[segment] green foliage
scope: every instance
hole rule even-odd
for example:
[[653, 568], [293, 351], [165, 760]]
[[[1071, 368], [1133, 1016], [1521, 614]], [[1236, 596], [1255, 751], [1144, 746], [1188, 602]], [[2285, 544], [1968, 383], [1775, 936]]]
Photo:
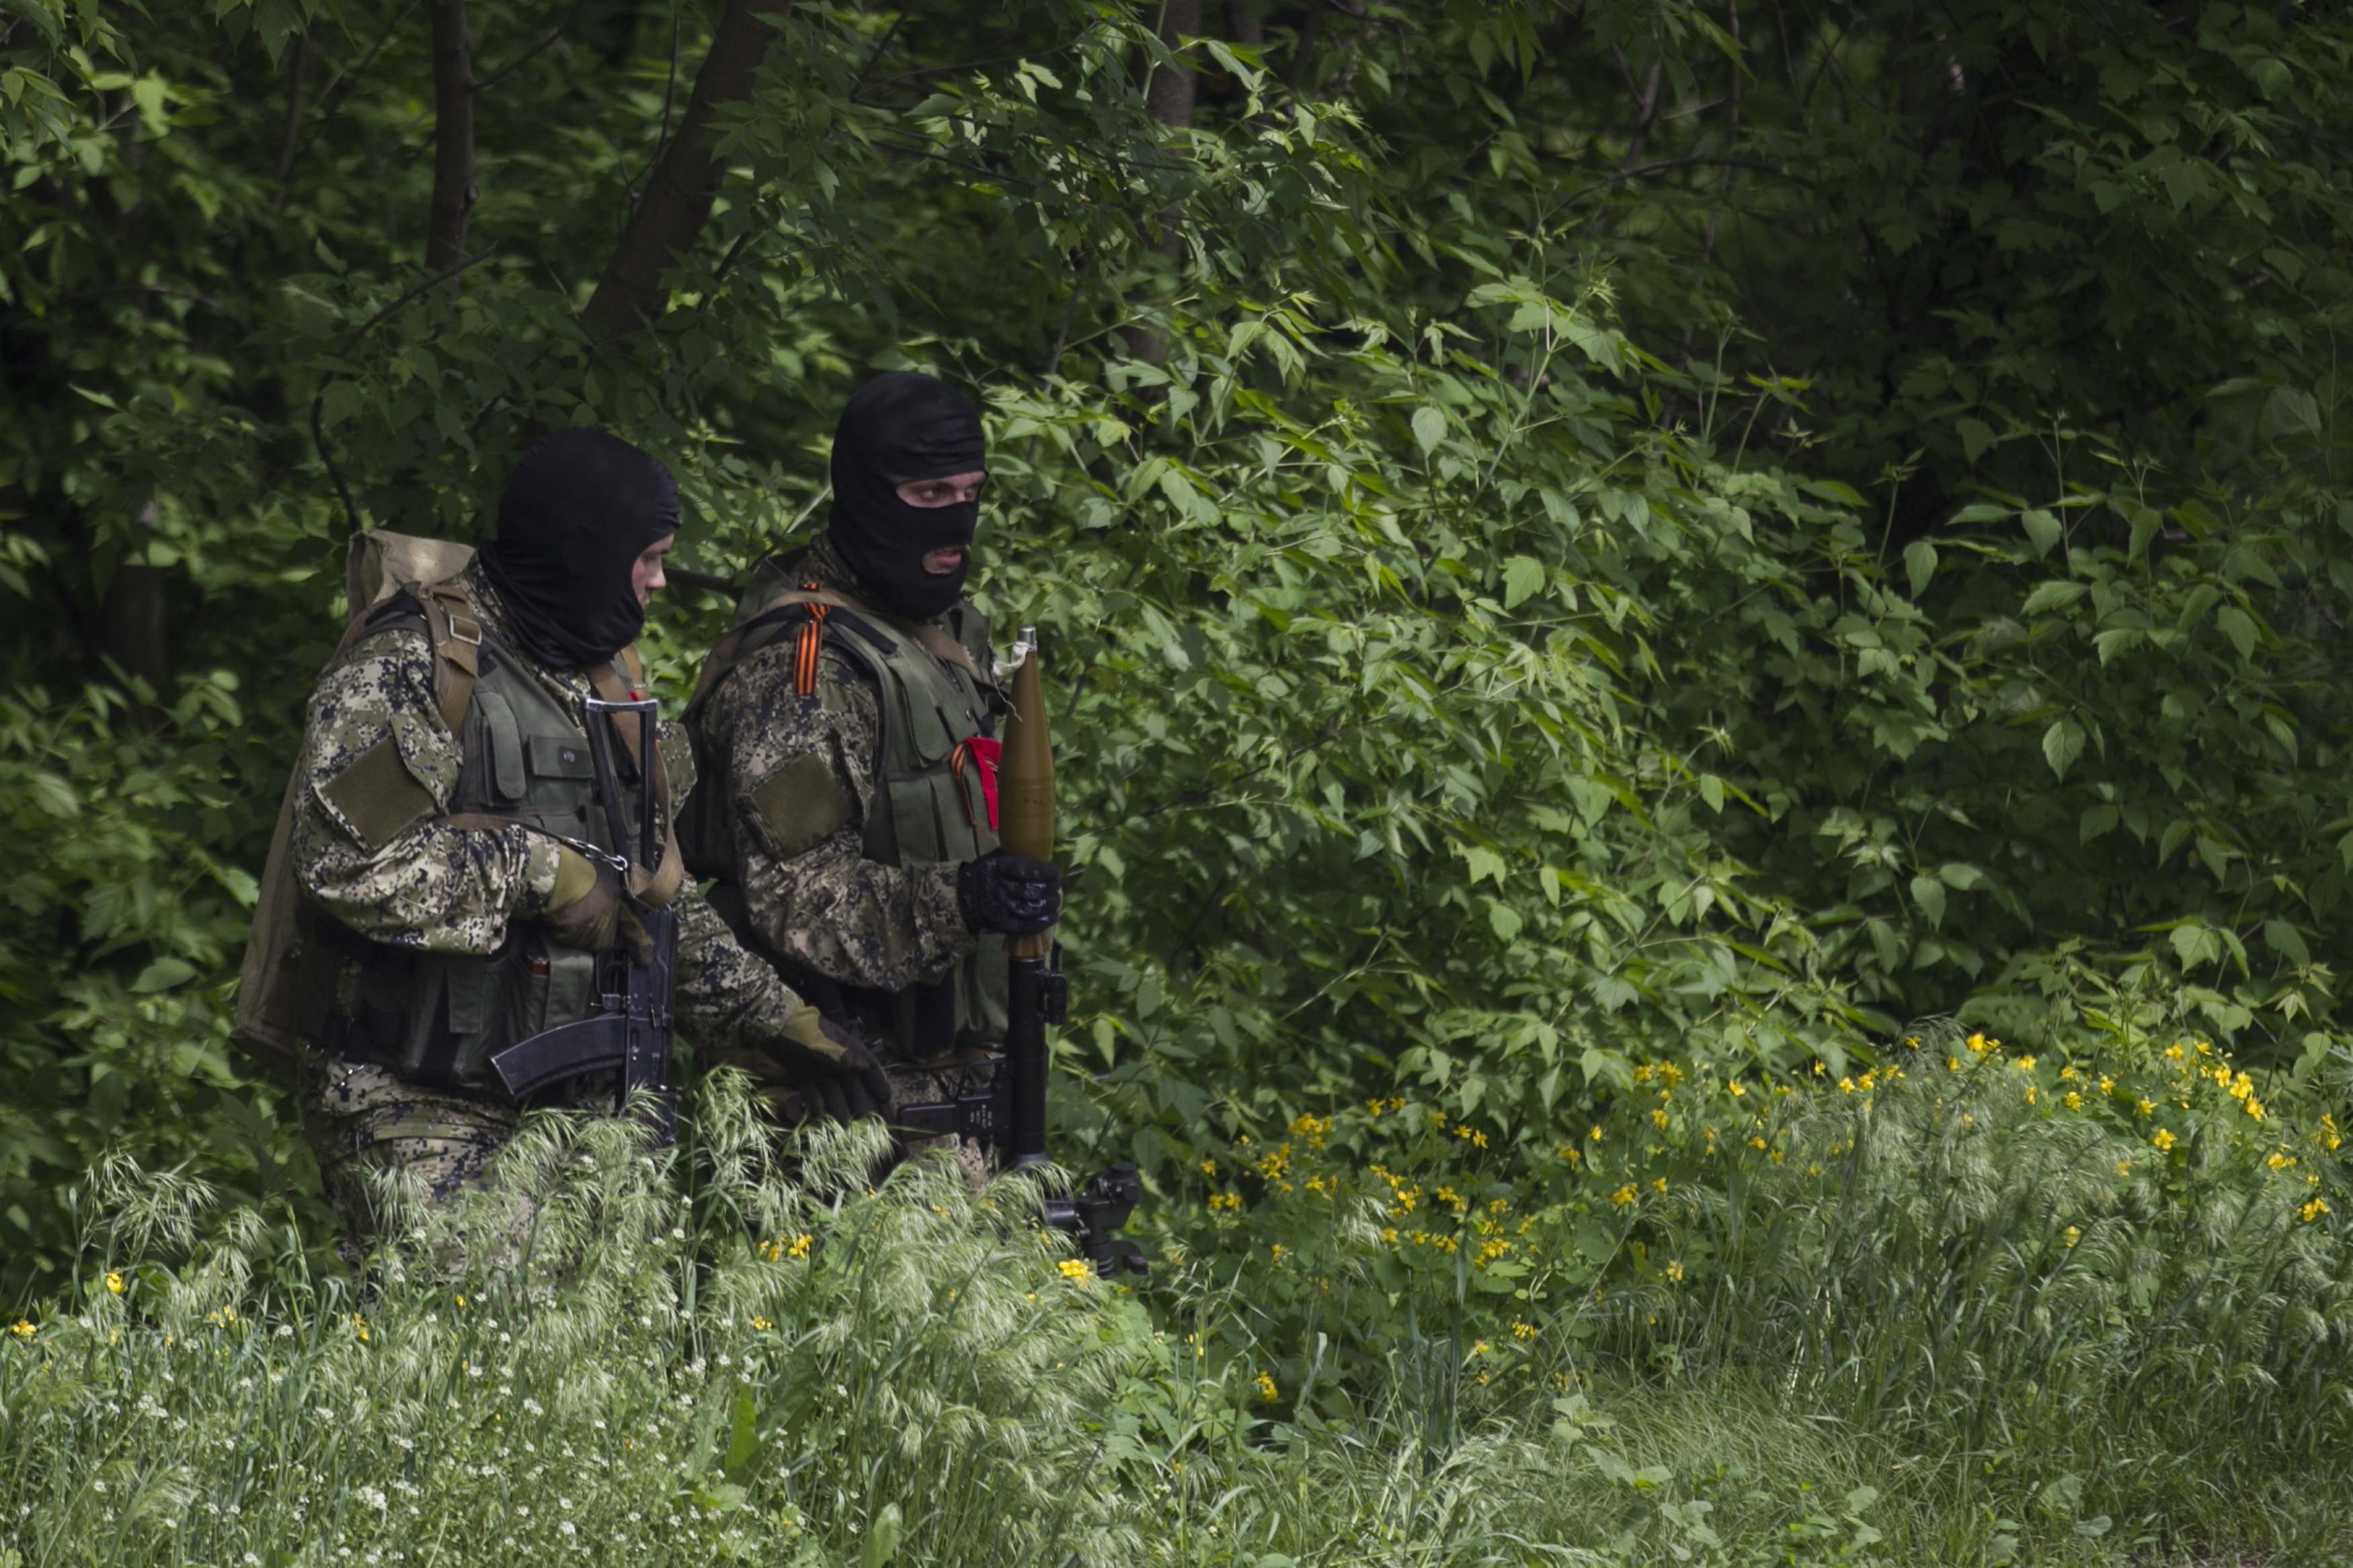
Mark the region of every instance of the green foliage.
[[[24, 1563], [230, 1561], [434, 1560], [463, 1542], [537, 1561], [672, 1556], [793, 1563], [1113, 1562], [1736, 1564], [2184, 1562], [2216, 1546], [2341, 1552], [2342, 1402], [2334, 1353], [2350, 1279], [2335, 1219], [2285, 1215], [2305, 1184], [2253, 1159], [2243, 1100], [2183, 1069], [2179, 1089], [2221, 1101], [2211, 1129], [2121, 1184], [2105, 1163], [2147, 1142], [2022, 1089], [2069, 1081], [1992, 1055], [1857, 1087], [1729, 1088], [1655, 1075], [1606, 1122], [1580, 1170], [1479, 1149], [1418, 1107], [1304, 1127], [1289, 1169], [1243, 1211], [1219, 1210], [1192, 1256], [1135, 1288], [1102, 1283], [1032, 1226], [1026, 1180], [974, 1194], [946, 1160], [917, 1162], [867, 1191], [871, 1129], [807, 1140], [787, 1176], [736, 1079], [702, 1095], [682, 1156], [648, 1159], [632, 1123], [535, 1117], [482, 1187], [448, 1206], [410, 1193], [364, 1287], [313, 1266], [299, 1235], [186, 1179], [111, 1162], [87, 1188], [70, 1288], [0, 1336], [0, 1510]], [[1400, 1280], [1374, 1226], [1396, 1184], [1359, 1195], [1349, 1143], [1394, 1145], [1396, 1164], [1599, 1212], [1622, 1234], [1583, 1288], [1530, 1298], [1463, 1289], [1480, 1205], [1440, 1279]], [[1725, 1140], [1719, 1178], [1617, 1206], [1601, 1194], [1639, 1163], [1653, 1082], [1768, 1131], [1781, 1163]], [[1347, 1193], [1306, 1187], [1307, 1168], [1350, 1173]], [[2324, 1139], [2306, 1159], [2342, 1191]]]
[[[1738, 1075], [1867, 1069], [1912, 1016], [1957, 1014], [2044, 1052], [2131, 1065], [2186, 1032], [2306, 1079], [2344, 1033], [2341, 628], [2352, 593], [2334, 482], [2346, 26], [2327, 11], [2214, 16], [2000, 0], [1952, 8], [1474, 5], [1255, 11], [1261, 37], [1200, 43], [1190, 124], [1155, 120], [1149, 79], [1179, 68], [1144, 9], [1032, 0], [977, 22], [796, 5], [744, 100], [716, 117], [731, 173], [650, 330], [617, 345], [581, 315], [710, 41], [702, 10], [473, 3], [476, 205], [459, 275], [420, 269], [434, 131], [427, 26], [397, 0], [169, 8], [134, 27], [48, 2], [15, 6], [1, 145], [20, 244], [0, 265], [9, 420], [0, 427], [0, 591], [26, 631], [0, 724], [13, 851], [0, 1236], [10, 1287], [63, 1268], [72, 1232], [58, 1194], [105, 1149], [196, 1162], [248, 1196], [307, 1189], [269, 1089], [238, 1081], [223, 1043], [236, 932], [311, 679], [339, 622], [335, 564], [352, 525], [476, 534], [508, 459], [540, 427], [595, 420], [660, 449], [686, 486], [690, 563], [733, 574], [821, 510], [823, 437], [840, 395], [872, 368], [922, 363], [973, 384], [993, 419], [995, 495], [978, 577], [992, 614], [1046, 629], [1062, 746], [1079, 1016], [1064, 1043], [1069, 1157], [1132, 1147], [1164, 1195], [1232, 1141], [1393, 1092], [1537, 1150], [1578, 1137], [1645, 1061]], [[665, 691], [680, 692], [723, 607], [681, 592], [649, 636]]]

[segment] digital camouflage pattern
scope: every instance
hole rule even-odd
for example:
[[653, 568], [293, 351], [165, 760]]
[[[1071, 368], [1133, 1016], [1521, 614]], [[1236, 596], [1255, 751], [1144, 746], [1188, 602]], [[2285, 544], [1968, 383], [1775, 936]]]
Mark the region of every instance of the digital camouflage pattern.
[[[954, 863], [890, 867], [864, 858], [863, 831], [869, 812], [889, 809], [879, 782], [880, 696], [868, 679], [830, 646], [823, 651], [817, 694], [800, 695], [794, 678], [795, 637], [782, 637], [759, 649], [714, 692], [703, 712], [703, 742], [728, 761], [727, 775], [739, 797], [723, 803], [736, 827], [736, 876], [754, 931], [773, 952], [844, 984], [893, 992], [935, 978], [972, 949], [975, 939], [962, 921]], [[831, 787], [846, 805], [843, 826], [797, 853], [781, 853], [748, 798], [796, 763], [803, 763], [804, 787]], [[856, 595], [856, 579], [822, 538], [796, 567], [796, 575]]]
[[[489, 954], [502, 942], [509, 921], [536, 916], [554, 885], [556, 854], [551, 842], [523, 827], [455, 826], [437, 816], [426, 817], [370, 851], [341, 818], [326, 792], [340, 773], [389, 733], [403, 764], [445, 812], [458, 783], [463, 748], [443, 721], [433, 689], [431, 643], [422, 631], [398, 626], [364, 638], [322, 676], [313, 699], [300, 763], [301, 786], [290, 847], [297, 880], [318, 910], [376, 942], [436, 952]], [[301, 1098], [305, 1128], [338, 1209], [356, 1233], [369, 1231], [368, 1171], [391, 1165], [412, 1170], [437, 1196], [471, 1181], [516, 1126], [516, 1108], [493, 1095], [430, 1089], [383, 1068], [328, 1059], [312, 1051]], [[757, 1047], [801, 1004], [770, 965], [744, 950], [691, 881], [673, 902], [681, 919], [674, 1008], [681, 1029], [708, 1055], [723, 1052], [759, 1079], [781, 1079], [781, 1069]], [[658, 742], [674, 800], [683, 799], [693, 782], [691, 748], [665, 721]], [[533, 668], [531, 673], [578, 715], [591, 689], [585, 674]], [[506, 633], [495, 595], [473, 566], [458, 579], [493, 633]]]

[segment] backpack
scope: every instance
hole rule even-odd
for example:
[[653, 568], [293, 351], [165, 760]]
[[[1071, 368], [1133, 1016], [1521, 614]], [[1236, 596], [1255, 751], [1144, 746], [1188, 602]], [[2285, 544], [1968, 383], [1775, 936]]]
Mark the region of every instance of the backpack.
[[[298, 1058], [295, 958], [302, 900], [290, 861], [290, 840], [300, 773], [290, 770], [260, 880], [248, 942], [243, 955], [232, 1042], [250, 1059], [290, 1079]], [[360, 531], [349, 543], [345, 577], [349, 619], [333, 658], [341, 658], [357, 640], [376, 610], [407, 584], [439, 583], [461, 571], [473, 558], [473, 546], [379, 531]], [[435, 662], [436, 693], [447, 713], [454, 691], [441, 689], [455, 667], [438, 658]]]

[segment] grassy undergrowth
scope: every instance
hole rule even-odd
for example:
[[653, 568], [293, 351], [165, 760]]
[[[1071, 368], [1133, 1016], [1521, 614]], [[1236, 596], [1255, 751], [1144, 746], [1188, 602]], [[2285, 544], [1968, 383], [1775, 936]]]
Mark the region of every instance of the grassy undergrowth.
[[512, 1150], [491, 1191], [429, 1211], [361, 1286], [248, 1211], [215, 1215], [200, 1186], [117, 1164], [93, 1178], [86, 1267], [76, 1289], [0, 1340], [0, 1563], [253, 1564], [475, 1561], [1329, 1564], [2153, 1563], [2268, 1553], [2275, 1563], [2335, 1561], [2353, 1545], [2341, 1501], [2353, 1452], [2346, 1374], [2353, 1273], [2328, 1201], [2337, 1181], [2333, 1123], [2295, 1131], [2223, 1064], [2189, 1049], [2131, 1082], [2011, 1058], [1984, 1041], [1856, 1081], [1717, 1082], [1651, 1068], [1579, 1145], [1535, 1156], [1401, 1100], [1299, 1121], [1203, 1173], [1212, 1208], [1163, 1196], [1162, 1268], [1140, 1290], [1097, 1281], [1030, 1226], [1031, 1189], [1013, 1182], [976, 1195], [942, 1165], [916, 1163], [867, 1190], [873, 1139], [858, 1131], [816, 1138], [790, 1176], [766, 1165], [746, 1102], [723, 1086], [706, 1098], [690, 1154], [657, 1163], [621, 1122], [541, 1119]]

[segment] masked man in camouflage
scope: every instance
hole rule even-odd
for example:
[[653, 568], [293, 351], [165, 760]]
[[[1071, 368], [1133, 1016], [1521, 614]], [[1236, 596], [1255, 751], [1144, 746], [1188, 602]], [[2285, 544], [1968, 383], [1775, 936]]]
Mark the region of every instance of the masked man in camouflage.
[[[633, 700], [645, 687], [633, 644], [680, 521], [676, 486], [660, 462], [607, 433], [576, 428], [545, 437], [524, 455], [503, 491], [495, 538], [455, 577], [409, 587], [357, 626], [313, 695], [301, 761], [290, 857], [304, 902], [297, 981], [299, 1031], [306, 1043], [301, 1113], [331, 1196], [356, 1238], [376, 1230], [375, 1173], [398, 1167], [442, 1197], [478, 1177], [519, 1119], [489, 1059], [507, 1044], [590, 1014], [599, 958], [642, 936], [614, 869], [572, 845], [617, 851], [595, 781], [584, 700]], [[843, 1116], [871, 1112], [889, 1092], [873, 1058], [850, 1037], [832, 1038], [769, 967], [745, 952], [681, 872], [668, 818], [693, 784], [688, 748], [658, 732], [650, 786], [638, 769], [634, 721], [612, 725], [627, 821], [638, 820], [638, 791], [652, 788], [664, 856], [635, 893], [680, 914], [674, 1005], [681, 1025], [713, 1057], [794, 1083]], [[560, 1103], [611, 1105], [614, 1082], [609, 1075], [547, 1091]]]
[[960, 1068], [1001, 1046], [1005, 1026], [1005, 936], [1044, 931], [1060, 911], [1060, 870], [999, 850], [996, 829], [996, 728], [1004, 710], [986, 619], [962, 596], [986, 475], [983, 428], [969, 401], [932, 376], [895, 372], [865, 383], [844, 407], [832, 452], [832, 503], [826, 532], [804, 551], [765, 562], [703, 671], [686, 719], [705, 775], [685, 834], [690, 866], [717, 879], [712, 900], [739, 933], [827, 1015], [881, 1042], [900, 1103], [943, 1098], [965, 1088]]

